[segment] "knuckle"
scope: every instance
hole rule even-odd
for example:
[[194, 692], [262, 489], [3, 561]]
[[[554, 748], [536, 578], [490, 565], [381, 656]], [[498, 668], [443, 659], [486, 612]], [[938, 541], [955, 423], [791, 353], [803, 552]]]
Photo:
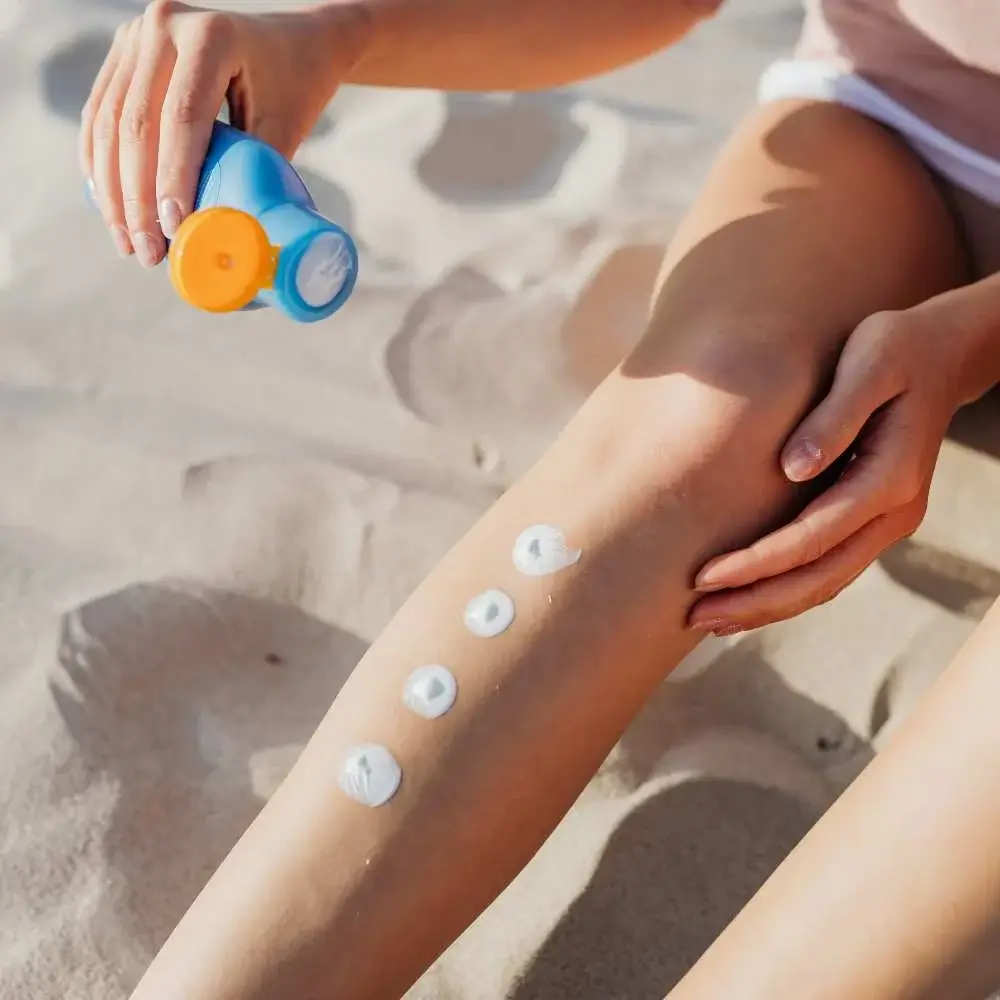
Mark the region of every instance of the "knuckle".
[[127, 196], [123, 198], [123, 207], [124, 217], [130, 228], [138, 226], [141, 228], [144, 222], [148, 221], [149, 211], [144, 201], [139, 196]]
[[827, 551], [819, 534], [807, 518], [794, 523], [798, 554], [796, 560], [796, 566], [803, 566], [819, 560]]
[[184, 200], [190, 186], [192, 194], [194, 185], [189, 179], [191, 171], [185, 171], [184, 164], [170, 163], [160, 163], [156, 173], [156, 186], [158, 197], [172, 196]]
[[93, 124], [93, 141], [99, 145], [106, 145], [116, 140], [118, 131], [118, 121], [112, 106], [102, 105], [95, 116]]
[[885, 310], [873, 314], [864, 321], [858, 329], [864, 329], [866, 335], [883, 339], [896, 336], [905, 324], [905, 314], [896, 310]]
[[856, 363], [860, 360], [866, 370], [870, 379], [889, 379], [893, 372], [884, 363], [886, 347], [901, 336], [906, 324], [905, 314], [894, 311], [885, 311], [871, 315], [857, 327], [852, 339], [855, 352], [860, 351], [860, 359], [855, 355]]
[[123, 209], [121, 204], [120, 197], [110, 197], [106, 196], [102, 201], [101, 210], [101, 214], [107, 226], [112, 227], [122, 227], [126, 226], [126, 221]]
[[910, 537], [918, 530], [924, 519], [927, 509], [927, 501], [923, 499], [913, 504], [912, 508], [903, 522], [903, 528], [902, 537]]
[[120, 141], [127, 144], [138, 145], [143, 143], [150, 137], [153, 121], [152, 112], [147, 102], [139, 102], [127, 103], [122, 112], [120, 127]]
[[175, 0], [150, 0], [146, 7], [142, 18], [145, 24], [153, 28], [162, 30], [167, 28], [171, 20], [185, 5]]
[[122, 42], [128, 46], [134, 46], [138, 41], [141, 35], [143, 24], [143, 16], [141, 15], [125, 23], [123, 30]]
[[234, 22], [230, 15], [222, 11], [207, 11], [199, 15], [193, 29], [194, 41], [199, 48], [206, 49], [227, 51], [232, 42], [234, 33]]
[[783, 609], [781, 620], [789, 621], [829, 604], [837, 594], [825, 585], [820, 589], [803, 595]]
[[180, 92], [170, 101], [169, 105], [164, 107], [163, 116], [172, 125], [184, 127], [196, 124], [206, 116], [205, 103], [200, 97], [195, 88], [191, 87]]
[[820, 593], [816, 603], [818, 607], [832, 603], [840, 594], [843, 588], [839, 586], [825, 587]]
[[802, 591], [789, 600], [782, 610], [782, 620], [790, 620], [796, 618], [810, 611], [829, 603], [837, 596], [838, 590], [836, 582], [824, 580], [811, 587]]
[[893, 483], [893, 495], [899, 505], [908, 505], [916, 503], [920, 498], [924, 489], [924, 481], [920, 470], [914, 466], [908, 465], [898, 471]]

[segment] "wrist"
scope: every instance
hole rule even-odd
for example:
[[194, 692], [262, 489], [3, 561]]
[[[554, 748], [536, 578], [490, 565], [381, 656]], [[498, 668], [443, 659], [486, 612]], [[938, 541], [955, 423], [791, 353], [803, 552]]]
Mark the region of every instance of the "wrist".
[[951, 367], [956, 409], [974, 401], [1000, 382], [1000, 274], [940, 295], [915, 308], [927, 325], [929, 335], [942, 338], [945, 348], [956, 361]]
[[343, 82], [360, 85], [393, 86], [411, 86], [405, 67], [400, 72], [400, 65], [407, 66], [402, 54], [415, 44], [420, 49], [420, 39], [425, 31], [435, 34], [434, 16], [441, 13], [433, 4], [419, 6], [406, 0], [326, 0], [326, 14], [333, 22], [335, 31], [344, 31], [351, 37], [352, 57], [343, 74]]
[[307, 9], [303, 13], [309, 21], [321, 46], [327, 54], [331, 72], [336, 74], [336, 85], [350, 80], [357, 66], [363, 62], [373, 47], [376, 30], [376, 4], [370, 0], [326, 0]]
[[966, 343], [960, 386], [961, 393], [960, 406], [971, 402], [982, 396], [1000, 382], [1000, 274], [978, 282], [955, 294], [963, 299], [957, 322], [958, 331]]

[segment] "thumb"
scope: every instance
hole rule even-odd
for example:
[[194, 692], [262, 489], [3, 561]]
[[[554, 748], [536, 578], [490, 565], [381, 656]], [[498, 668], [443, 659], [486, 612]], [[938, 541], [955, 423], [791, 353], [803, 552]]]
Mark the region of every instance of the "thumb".
[[782, 453], [781, 464], [786, 477], [794, 483], [813, 479], [844, 454], [860, 434], [872, 415], [898, 393], [898, 387], [890, 367], [858, 340], [851, 339], [845, 347], [837, 367], [833, 383], [827, 395], [800, 424], [790, 437]]

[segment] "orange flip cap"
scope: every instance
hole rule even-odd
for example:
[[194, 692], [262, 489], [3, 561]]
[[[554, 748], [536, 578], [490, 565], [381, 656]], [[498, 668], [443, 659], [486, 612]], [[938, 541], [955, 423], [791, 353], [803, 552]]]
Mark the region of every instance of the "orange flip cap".
[[190, 304], [200, 309], [217, 313], [239, 310], [249, 304], [263, 288], [272, 288], [277, 268], [279, 249], [271, 246], [263, 228], [253, 216], [234, 208], [216, 207], [194, 213], [184, 220], [171, 244], [169, 252], [169, 271], [171, 280], [179, 295]]

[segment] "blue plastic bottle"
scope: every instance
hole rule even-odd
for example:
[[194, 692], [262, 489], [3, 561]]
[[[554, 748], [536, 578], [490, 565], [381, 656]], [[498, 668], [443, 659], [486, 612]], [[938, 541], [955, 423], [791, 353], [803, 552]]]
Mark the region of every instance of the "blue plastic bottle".
[[168, 248], [170, 278], [180, 296], [192, 305], [211, 312], [225, 312], [265, 305], [277, 308], [296, 321], [306, 323], [324, 319], [339, 309], [351, 294], [357, 277], [358, 256], [350, 235], [320, 214], [303, 181], [284, 157], [263, 141], [221, 122], [216, 122], [198, 185], [194, 212], [185, 219]]

